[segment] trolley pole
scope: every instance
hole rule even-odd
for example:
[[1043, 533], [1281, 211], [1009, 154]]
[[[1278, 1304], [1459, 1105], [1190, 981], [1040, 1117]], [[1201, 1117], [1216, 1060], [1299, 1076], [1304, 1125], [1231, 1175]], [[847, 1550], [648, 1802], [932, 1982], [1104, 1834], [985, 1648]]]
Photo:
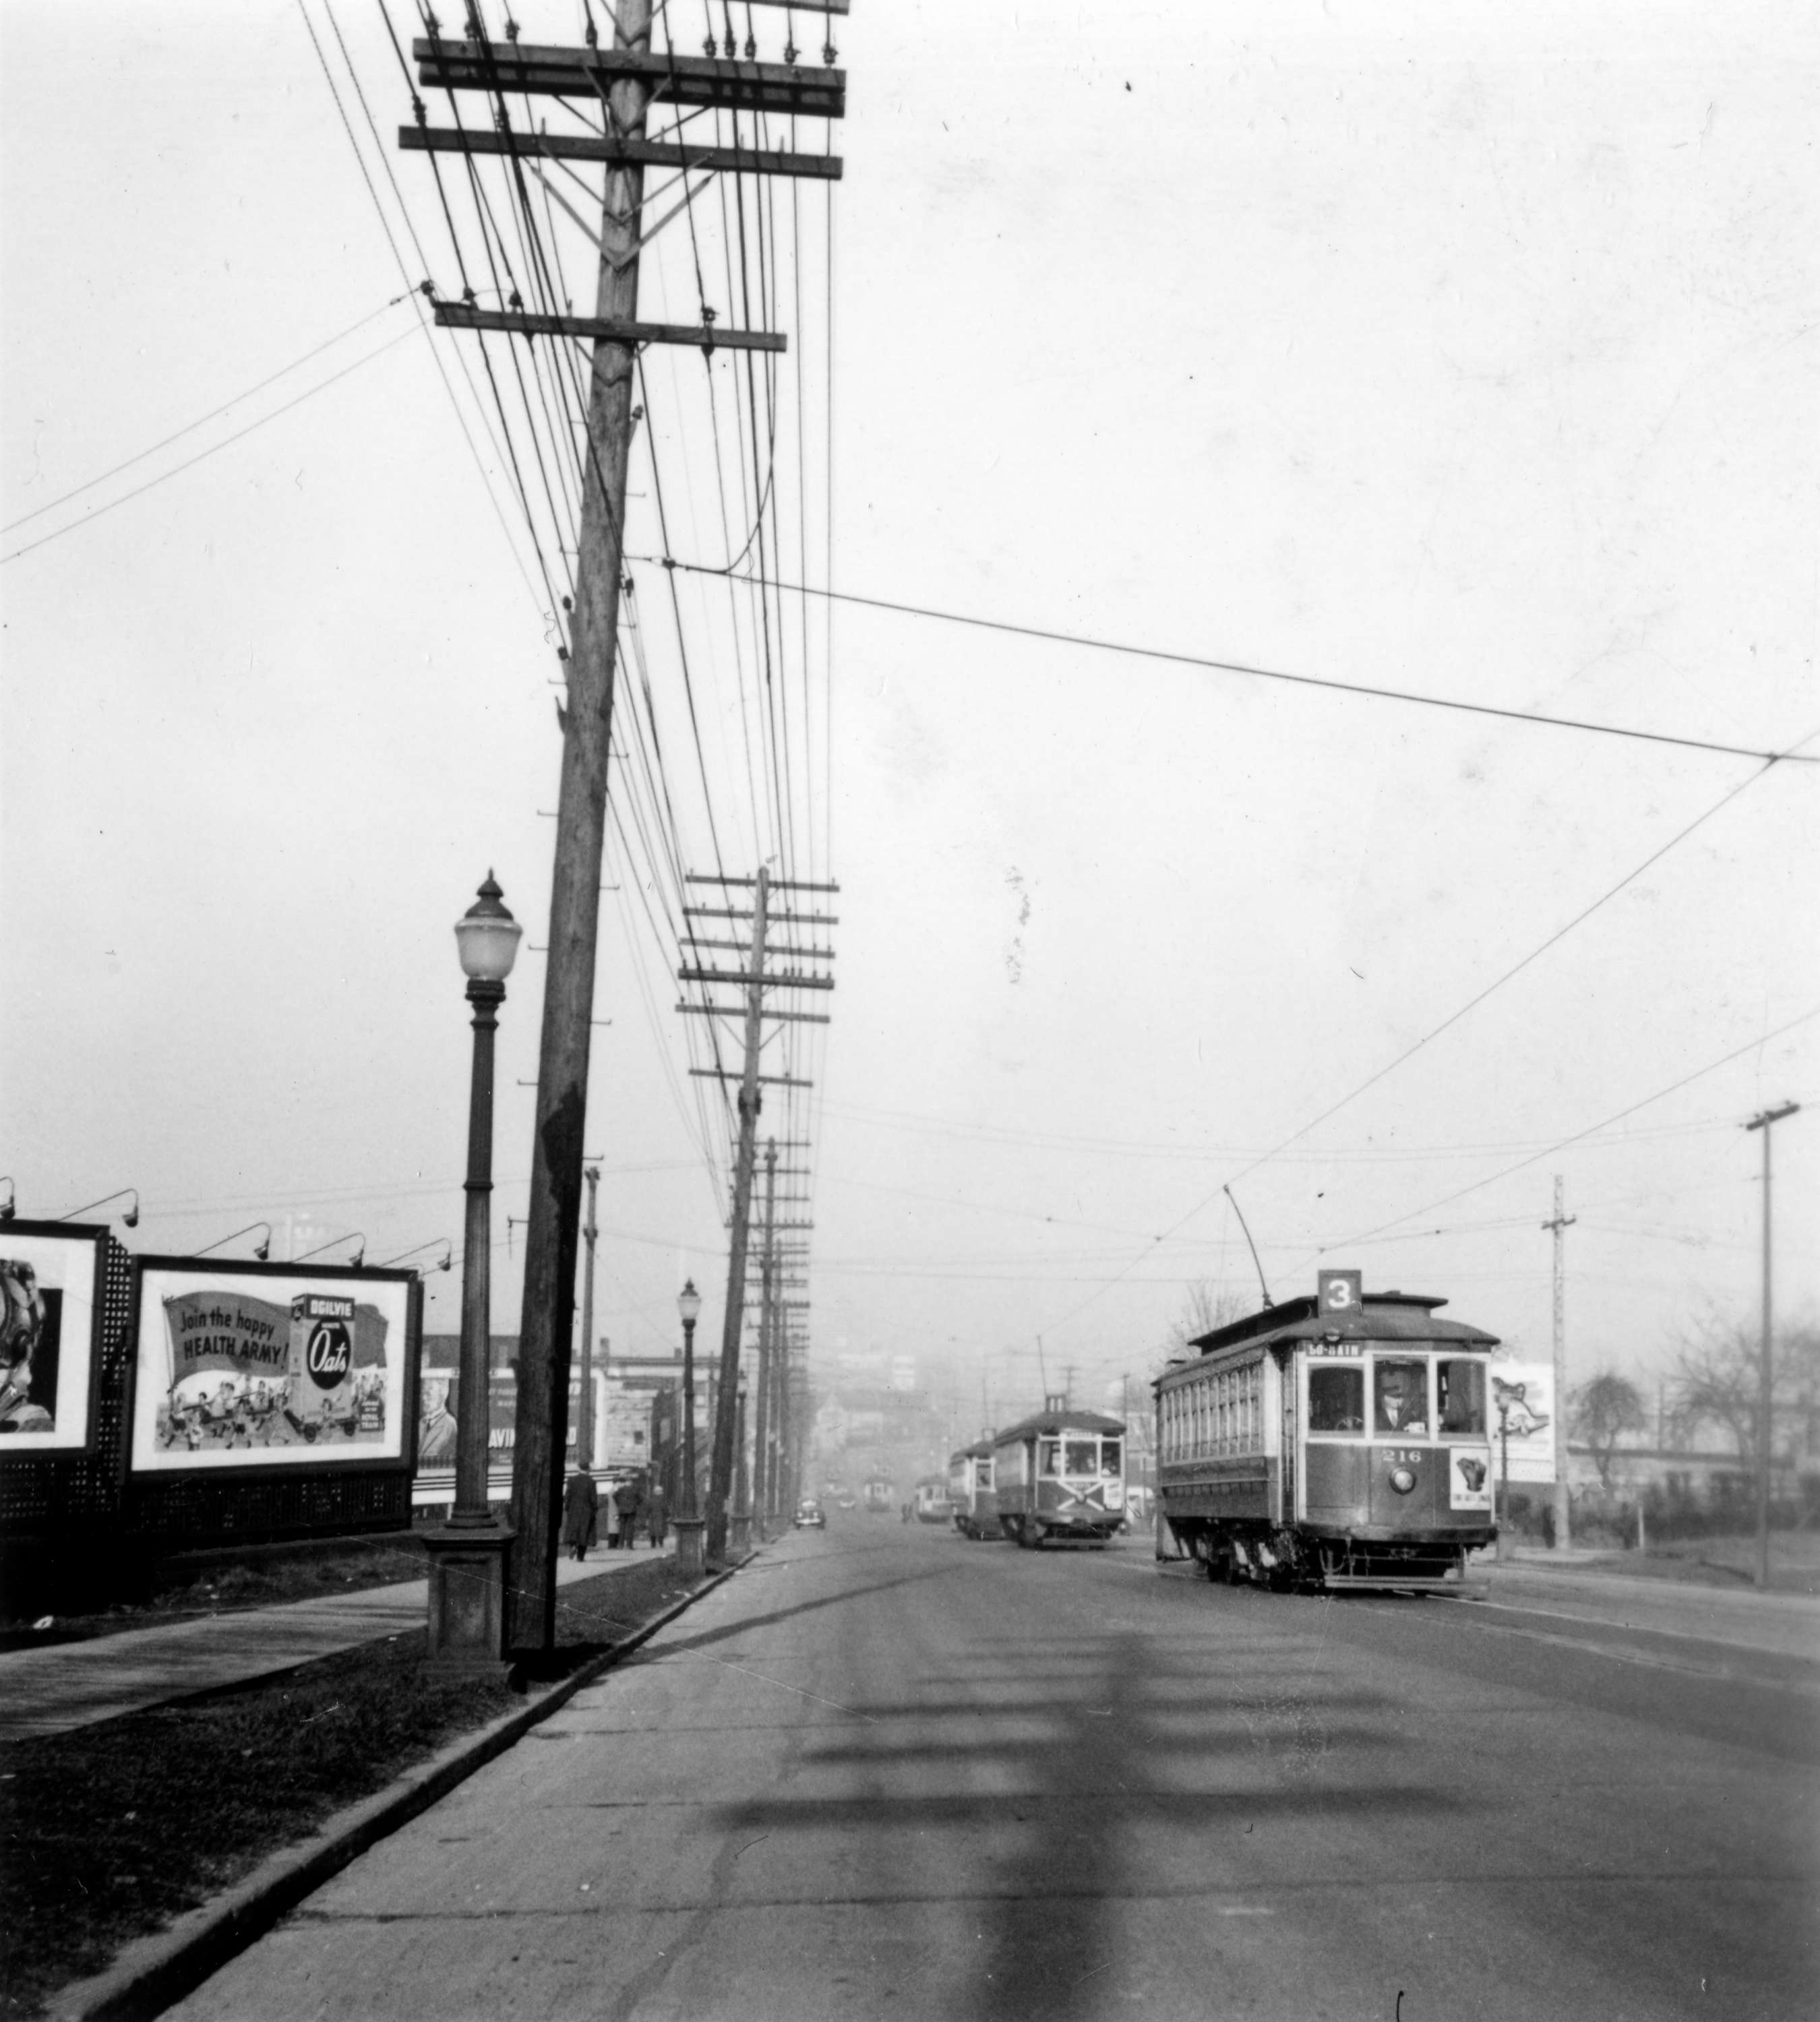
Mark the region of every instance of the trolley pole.
[[1571, 1524], [1569, 1485], [1564, 1309], [1565, 1301], [1564, 1230], [1577, 1219], [1564, 1213], [1564, 1182], [1562, 1174], [1554, 1177], [1553, 1216], [1541, 1226], [1553, 1234], [1553, 1254], [1554, 1487], [1554, 1548], [1558, 1550], [1570, 1546]]
[[1773, 1248], [1771, 1126], [1799, 1111], [1800, 1105], [1790, 1101], [1774, 1110], [1761, 1112], [1742, 1126], [1749, 1132], [1763, 1132], [1763, 1246], [1760, 1351], [1757, 1436], [1756, 1584], [1766, 1590], [1770, 1584], [1769, 1537], [1773, 1444], [1773, 1356], [1772, 1334]]

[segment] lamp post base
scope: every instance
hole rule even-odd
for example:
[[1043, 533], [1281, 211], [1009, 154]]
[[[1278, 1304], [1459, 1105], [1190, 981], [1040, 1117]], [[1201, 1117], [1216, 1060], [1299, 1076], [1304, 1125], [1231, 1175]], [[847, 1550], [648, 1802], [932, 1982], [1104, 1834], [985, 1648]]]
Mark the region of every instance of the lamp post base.
[[704, 1538], [707, 1520], [699, 1517], [678, 1517], [672, 1520], [672, 1527], [676, 1534], [676, 1557], [678, 1571], [686, 1578], [700, 1578], [705, 1566]]
[[510, 1526], [494, 1521], [484, 1527], [455, 1528], [444, 1525], [422, 1534], [429, 1560], [426, 1675], [439, 1678], [503, 1677], [510, 1668], [506, 1653], [506, 1557], [513, 1533]]
[[734, 1558], [742, 1558], [748, 1555], [752, 1548], [751, 1519], [749, 1513], [735, 1511], [729, 1518], [729, 1554]]

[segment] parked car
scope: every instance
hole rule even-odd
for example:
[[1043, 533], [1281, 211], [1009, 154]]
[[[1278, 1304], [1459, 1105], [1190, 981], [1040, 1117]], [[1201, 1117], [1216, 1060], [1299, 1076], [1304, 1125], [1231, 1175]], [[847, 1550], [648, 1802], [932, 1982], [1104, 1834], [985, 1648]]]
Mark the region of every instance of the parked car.
[[825, 1516], [820, 1504], [813, 1499], [806, 1499], [799, 1504], [794, 1519], [795, 1527], [825, 1528]]

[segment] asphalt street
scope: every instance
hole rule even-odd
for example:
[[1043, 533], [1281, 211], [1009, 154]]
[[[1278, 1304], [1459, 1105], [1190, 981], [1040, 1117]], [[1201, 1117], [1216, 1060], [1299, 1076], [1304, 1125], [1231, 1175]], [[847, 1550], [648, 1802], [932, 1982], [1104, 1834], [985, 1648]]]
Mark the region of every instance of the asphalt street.
[[1291, 1597], [1212, 1586], [1131, 1538], [1106, 1552], [1028, 1552], [855, 1513], [830, 1531], [788, 1537], [442, 1803], [364, 1857], [174, 2012], [196, 2022], [332, 2017], [864, 2022], [864, 2018], [1378, 2018], [1401, 2022], [1700, 2016], [1781, 2022], [1820, 2012], [1820, 1652], [1749, 1647], [1687, 1603], [1673, 1630], [1593, 1619], [1524, 1593], [1489, 1605], [1432, 1599]]

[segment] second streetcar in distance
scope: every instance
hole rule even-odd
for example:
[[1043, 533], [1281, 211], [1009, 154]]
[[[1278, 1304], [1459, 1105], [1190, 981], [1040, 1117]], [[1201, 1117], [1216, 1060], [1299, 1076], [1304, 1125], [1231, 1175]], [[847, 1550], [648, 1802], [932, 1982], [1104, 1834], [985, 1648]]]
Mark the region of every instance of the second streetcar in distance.
[[949, 1465], [949, 1494], [956, 1528], [964, 1535], [975, 1540], [1000, 1538], [1004, 1535], [999, 1520], [994, 1485], [992, 1440], [990, 1433], [976, 1444], [952, 1455]]
[[1062, 1541], [1104, 1546], [1125, 1522], [1124, 1425], [1120, 1419], [1069, 1407], [1058, 1397], [1049, 1399], [1043, 1411], [995, 1434], [992, 1444], [993, 1490], [1000, 1525], [1019, 1546], [1032, 1548]]
[[1321, 1272], [1317, 1294], [1274, 1306], [1196, 1339], [1198, 1356], [1175, 1362], [1156, 1381], [1159, 1520], [1213, 1577], [1284, 1587], [1411, 1589], [1456, 1586], [1464, 1580], [1467, 1553], [1494, 1541], [1489, 1360], [1497, 1336], [1437, 1315], [1445, 1299], [1396, 1292], [1365, 1294], [1358, 1272]]

